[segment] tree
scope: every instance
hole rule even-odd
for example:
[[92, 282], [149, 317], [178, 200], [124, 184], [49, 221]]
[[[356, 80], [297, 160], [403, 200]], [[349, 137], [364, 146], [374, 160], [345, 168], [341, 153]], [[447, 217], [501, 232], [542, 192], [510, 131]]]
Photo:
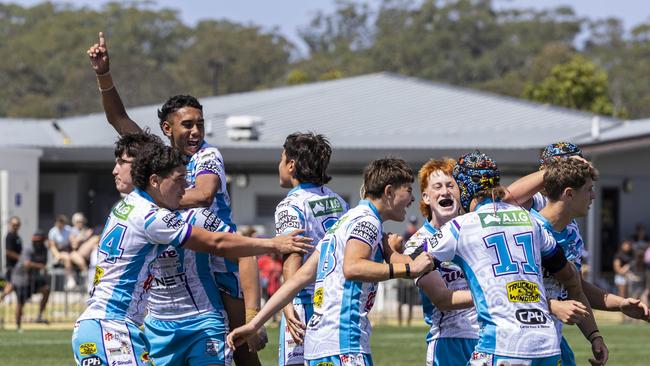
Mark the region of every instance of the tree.
[[529, 84], [524, 91], [524, 98], [543, 103], [548, 103], [565, 107], [582, 110], [605, 115], [615, 115], [614, 107], [608, 95], [607, 73], [581, 55], [576, 55], [569, 62], [557, 65], [552, 68], [551, 75], [537, 84]]

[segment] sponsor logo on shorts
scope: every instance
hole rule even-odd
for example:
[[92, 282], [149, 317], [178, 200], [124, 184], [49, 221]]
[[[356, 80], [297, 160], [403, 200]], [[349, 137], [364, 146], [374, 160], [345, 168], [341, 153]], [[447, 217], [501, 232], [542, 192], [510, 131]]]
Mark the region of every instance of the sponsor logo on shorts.
[[111, 366], [120, 366], [133, 365], [133, 361], [129, 359], [130, 360], [114, 360], [111, 364]]
[[506, 286], [509, 301], [512, 302], [526, 303], [539, 302], [541, 297], [538, 284], [529, 281], [519, 280], [520, 281], [509, 282]]
[[334, 366], [334, 363], [332, 362], [319, 362], [319, 363], [315, 365], [318, 366]]
[[314, 201], [309, 201], [308, 203], [315, 217], [327, 216], [336, 213], [343, 212], [343, 207], [341, 203], [337, 198], [332, 197], [329, 197]]
[[531, 325], [546, 324], [547, 320], [546, 316], [542, 310], [536, 309], [520, 309], [515, 312], [515, 315], [518, 321], [523, 324]]
[[113, 334], [109, 332], [106, 332], [104, 335], [104, 340], [107, 341], [111, 341], [113, 338]]
[[494, 213], [478, 213], [481, 225], [484, 228], [488, 227], [503, 226], [532, 226], [529, 214], [522, 210], [517, 210], [515, 211], [502, 211]]
[[96, 343], [92, 343], [88, 342], [90, 343], [84, 343], [79, 346], [79, 353], [83, 356], [91, 355], [97, 353], [97, 347]]
[[322, 314], [314, 313], [307, 324], [308, 328], [313, 328], [317, 326], [320, 322], [322, 318]]
[[314, 292], [313, 299], [315, 308], [319, 308], [322, 306], [324, 299], [324, 288], [322, 287], [318, 287]]
[[207, 339], [205, 343], [205, 353], [212, 356], [217, 356], [221, 347], [221, 343], [219, 340], [213, 339]]
[[99, 266], [96, 266], [95, 271], [95, 273], [93, 279], [93, 286], [97, 286], [102, 278], [105, 271], [104, 269]]
[[132, 205], [126, 204], [126, 202], [122, 200], [114, 207], [112, 212], [114, 216], [115, 216], [120, 219], [125, 220], [126, 220], [134, 208], [134, 205]]
[[90, 356], [92, 357], [87, 357], [82, 359], [81, 361], [81, 365], [84, 366], [99, 366], [102, 364], [101, 359], [97, 356]]

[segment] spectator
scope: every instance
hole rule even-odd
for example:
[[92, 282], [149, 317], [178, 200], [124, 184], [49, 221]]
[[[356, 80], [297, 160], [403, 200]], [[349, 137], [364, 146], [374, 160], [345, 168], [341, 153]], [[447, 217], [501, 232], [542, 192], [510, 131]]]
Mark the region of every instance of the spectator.
[[70, 258], [73, 264], [83, 273], [87, 272], [91, 255], [94, 249], [98, 247], [99, 240], [99, 236], [94, 234], [92, 229], [86, 226], [87, 221], [83, 213], [78, 212], [72, 215], [72, 225], [70, 232], [70, 245], [71, 247]]
[[642, 223], [638, 223], [635, 227], [635, 232], [632, 237], [633, 246], [635, 251], [640, 252], [644, 252], [649, 245], [645, 227]]
[[51, 228], [48, 234], [48, 246], [52, 253], [54, 259], [59, 263], [63, 264], [66, 275], [66, 279], [65, 288], [69, 290], [75, 288], [77, 284], [74, 278], [73, 274], [71, 253], [72, 249], [70, 242], [71, 227], [67, 223], [67, 217], [64, 215], [59, 215], [56, 219], [54, 227]]
[[22, 240], [18, 234], [21, 224], [19, 217], [14, 216], [9, 221], [9, 231], [6, 236], [5, 245], [7, 270], [6, 273], [6, 279], [7, 283], [0, 298], [0, 302], [13, 291], [13, 287], [11, 278], [13, 269], [19, 261], [22, 250]]
[[26, 247], [22, 254], [20, 259], [13, 271], [12, 276], [18, 300], [16, 310], [16, 320], [17, 330], [21, 333], [22, 315], [25, 302], [35, 293], [42, 293], [39, 309], [39, 313], [36, 322], [48, 324], [49, 323], [43, 316], [49, 297], [50, 290], [49, 285], [49, 277], [46, 272], [48, 252], [45, 242], [46, 238], [44, 232], [39, 230], [33, 235], [31, 247]]
[[643, 261], [645, 268], [645, 284], [643, 294], [641, 295], [641, 299], [646, 305], [650, 304], [650, 246], [648, 246], [645, 251], [643, 255]]
[[[633, 245], [631, 240], [624, 240], [620, 245], [618, 252], [615, 255], [613, 263], [613, 267], [615, 274], [614, 282], [618, 290], [618, 295], [624, 298], [628, 298], [628, 287], [630, 280], [634, 275], [631, 268], [634, 264], [635, 258]], [[622, 314], [624, 319], [624, 315]]]

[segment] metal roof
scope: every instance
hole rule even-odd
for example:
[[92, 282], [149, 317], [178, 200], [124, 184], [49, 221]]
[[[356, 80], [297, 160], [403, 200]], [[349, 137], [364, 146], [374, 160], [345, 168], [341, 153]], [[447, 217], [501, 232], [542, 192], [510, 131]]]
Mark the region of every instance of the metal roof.
[[[492, 150], [536, 150], [553, 141], [568, 140], [584, 143], [596, 141], [591, 138], [592, 114], [527, 101], [388, 73], [377, 73], [342, 79], [250, 92], [203, 98], [204, 115], [213, 132], [205, 139], [223, 150], [240, 151], [254, 149], [267, 152], [281, 146], [287, 134], [297, 131], [311, 131], [326, 134], [335, 149], [353, 150], [400, 151], [416, 150], [451, 151], [478, 148]], [[0, 146], [31, 146], [55, 149], [62, 147], [112, 148], [117, 135], [107, 122], [102, 112], [89, 115], [59, 119], [58, 124], [69, 137], [69, 144], [64, 144], [63, 136], [53, 128], [51, 121], [0, 119]], [[228, 115], [245, 115], [258, 116], [263, 119], [259, 141], [233, 141], [226, 138], [224, 120]], [[641, 133], [650, 133], [650, 122], [622, 122], [615, 119], [600, 117], [601, 141]], [[160, 134], [156, 113], [159, 104], [127, 109], [132, 119]]]

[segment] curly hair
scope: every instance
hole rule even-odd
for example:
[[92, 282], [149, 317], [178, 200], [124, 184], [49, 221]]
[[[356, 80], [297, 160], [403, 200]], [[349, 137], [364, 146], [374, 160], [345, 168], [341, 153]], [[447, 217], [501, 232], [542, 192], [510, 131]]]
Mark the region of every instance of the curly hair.
[[543, 182], [544, 191], [549, 200], [554, 201], [558, 200], [566, 188], [578, 189], [584, 186], [588, 179], [592, 179], [594, 182], [598, 180], [598, 171], [588, 163], [577, 159], [554, 159], [545, 163]]
[[332, 178], [326, 174], [326, 172], [331, 156], [332, 150], [328, 140], [325, 135], [310, 133], [295, 133], [291, 134], [287, 137], [283, 146], [286, 160], [294, 160], [296, 169], [295, 174], [295, 178], [302, 183], [311, 183], [321, 185], [328, 183]]
[[116, 158], [120, 158], [124, 154], [130, 157], [134, 157], [138, 156], [140, 149], [144, 146], [151, 144], [158, 144], [162, 145], [163, 141], [157, 136], [151, 133], [150, 133], [148, 129], [137, 133], [128, 133], [123, 135], [116, 141], [114, 153]]
[[203, 107], [195, 97], [188, 95], [175, 95], [168, 99], [163, 105], [160, 110], [157, 111], [159, 122], [160, 128], [162, 129], [163, 122], [167, 120], [168, 116], [182, 108], [187, 107], [192, 107], [197, 109], [203, 112]]
[[[439, 171], [446, 175], [452, 177], [453, 170], [456, 163], [455, 159], [447, 158], [440, 159], [442, 160], [431, 159], [424, 164], [419, 170], [418, 177], [421, 195], [428, 187], [430, 175], [434, 172]], [[432, 213], [430, 207], [420, 198], [419, 207], [421, 212], [426, 219], [431, 221]]]
[[404, 160], [397, 158], [392, 158], [388, 157], [372, 161], [364, 170], [364, 181], [362, 189], [362, 198], [381, 198], [387, 185], [399, 186], [414, 182], [414, 175], [412, 170]]
[[133, 162], [131, 172], [132, 179], [135, 186], [143, 190], [147, 188], [151, 175], [155, 174], [163, 178], [169, 176], [174, 169], [186, 165], [187, 159], [184, 154], [171, 147], [160, 144], [150, 144], [142, 147]]

